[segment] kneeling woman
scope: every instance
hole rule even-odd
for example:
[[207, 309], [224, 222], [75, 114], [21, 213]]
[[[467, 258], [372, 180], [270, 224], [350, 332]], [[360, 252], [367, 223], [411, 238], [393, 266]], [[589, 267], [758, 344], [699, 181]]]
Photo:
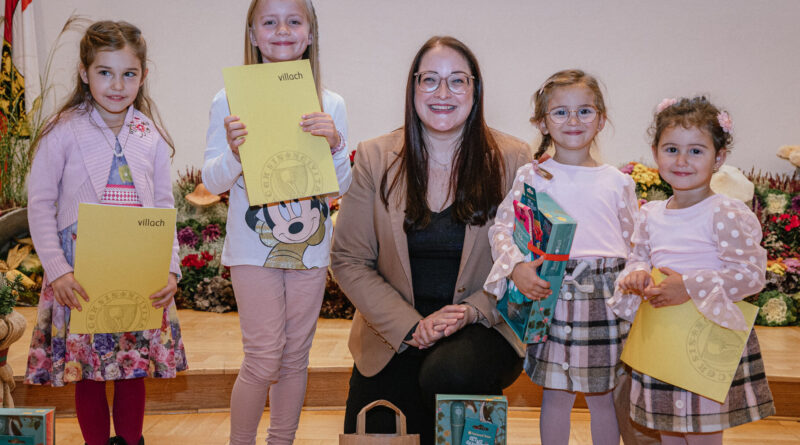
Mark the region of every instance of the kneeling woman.
[[[358, 410], [375, 399], [388, 399], [406, 413], [409, 433], [420, 433], [423, 444], [433, 443], [435, 394], [499, 394], [521, 374], [523, 347], [495, 310], [495, 298], [481, 289], [493, 263], [487, 234], [498, 206], [511, 186], [517, 169], [532, 159], [527, 144], [487, 127], [483, 115], [483, 83], [475, 55], [461, 42], [451, 37], [433, 37], [424, 44], [414, 59], [407, 79], [405, 127], [358, 145], [352, 185], [341, 203], [332, 249], [332, 268], [340, 285], [357, 309], [348, 344], [355, 361], [345, 413], [345, 433], [355, 432]], [[367, 432], [395, 432], [394, 414], [378, 407], [367, 415]]]

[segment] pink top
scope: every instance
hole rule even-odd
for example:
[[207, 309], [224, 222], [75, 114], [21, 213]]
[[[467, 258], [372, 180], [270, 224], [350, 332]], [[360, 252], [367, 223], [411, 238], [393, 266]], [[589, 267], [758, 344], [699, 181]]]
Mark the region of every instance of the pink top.
[[627, 258], [638, 204], [635, 193], [635, 185], [631, 177], [621, 172], [615, 167], [605, 164], [595, 167], [585, 167], [566, 165], [550, 159], [539, 165], [553, 175], [553, 179], [547, 180], [535, 172], [533, 163], [526, 164], [517, 171], [512, 189], [499, 206], [494, 225], [488, 230], [495, 263], [484, 286], [486, 291], [502, 299], [506, 289], [506, 280], [516, 265], [525, 259], [514, 243], [512, 236], [515, 222], [513, 200], [519, 199], [526, 183], [534, 187], [538, 193], [546, 192], [578, 223], [570, 252], [570, 258]]
[[[61, 119], [40, 142], [33, 161], [28, 182], [28, 220], [35, 247], [50, 282], [72, 270], [60, 246], [58, 232], [78, 221], [78, 203], [100, 203], [106, 188], [112, 163], [115, 136], [106, 126], [97, 111], [80, 107], [64, 114]], [[150, 120], [131, 106], [118, 136], [126, 137], [125, 154], [137, 195], [144, 207], [172, 208], [174, 204], [170, 167], [170, 149]], [[180, 276], [177, 237], [174, 237], [170, 271]]]
[[[688, 293], [700, 312], [708, 319], [724, 327], [745, 331], [748, 327], [741, 312], [733, 303], [760, 291], [765, 284], [766, 250], [760, 246], [762, 231], [756, 216], [742, 202], [720, 195], [714, 195], [685, 209], [667, 209], [668, 201], [653, 201], [644, 205], [637, 219], [633, 240], [634, 245], [625, 268], [619, 277], [618, 281], [633, 271], [640, 270], [650, 271], [654, 267], [667, 267], [681, 273]], [[619, 316], [632, 321], [642, 299], [636, 294], [623, 294], [618, 287], [608, 303]]]

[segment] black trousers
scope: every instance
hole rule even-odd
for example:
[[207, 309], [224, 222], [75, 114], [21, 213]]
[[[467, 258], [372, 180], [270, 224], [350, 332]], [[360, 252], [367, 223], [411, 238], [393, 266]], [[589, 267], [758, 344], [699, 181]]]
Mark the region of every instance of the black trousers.
[[[385, 399], [396, 405], [406, 415], [408, 432], [420, 434], [421, 445], [434, 444], [435, 436], [435, 394], [502, 395], [502, 390], [512, 384], [521, 374], [523, 360], [496, 330], [477, 324], [469, 325], [452, 335], [437, 342], [432, 348], [425, 350], [410, 347], [402, 353], [395, 355], [385, 368], [373, 377], [364, 377], [354, 365], [346, 406], [344, 433], [355, 433], [357, 416], [364, 406], [377, 399]], [[366, 433], [395, 433], [395, 417], [393, 411], [379, 406], [366, 414]]]

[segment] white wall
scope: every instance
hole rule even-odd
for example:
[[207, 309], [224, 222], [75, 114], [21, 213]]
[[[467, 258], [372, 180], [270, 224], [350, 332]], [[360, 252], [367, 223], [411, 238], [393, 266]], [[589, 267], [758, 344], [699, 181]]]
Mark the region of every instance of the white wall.
[[[477, 55], [484, 75], [487, 119], [490, 125], [531, 142], [537, 134], [527, 120], [531, 112], [530, 97], [547, 76], [560, 69], [578, 67], [597, 75], [607, 87], [606, 101], [613, 124], [602, 132], [601, 151], [607, 162], [617, 165], [629, 160], [650, 160], [646, 133], [655, 105], [665, 97], [703, 93], [732, 114], [735, 142], [729, 163], [745, 170], [792, 172], [791, 164], [774, 156], [779, 145], [800, 143], [800, 61], [798, 25], [800, 2], [794, 0], [680, 0], [658, 1], [620, 0], [573, 0], [566, 2], [522, 0], [315, 0], [320, 25], [323, 83], [346, 99], [350, 124], [350, 144], [382, 134], [402, 124], [405, 79], [412, 57], [422, 43], [434, 34], [450, 34], [464, 41]], [[35, 0], [41, 66], [65, 20], [72, 12], [93, 19], [128, 20], [141, 28], [150, 46], [150, 90], [177, 145], [174, 170], [201, 166], [210, 101], [222, 84], [221, 68], [242, 63], [244, 20], [249, 0]], [[54, 61], [54, 80], [61, 99], [72, 86], [79, 34], [65, 37]]]

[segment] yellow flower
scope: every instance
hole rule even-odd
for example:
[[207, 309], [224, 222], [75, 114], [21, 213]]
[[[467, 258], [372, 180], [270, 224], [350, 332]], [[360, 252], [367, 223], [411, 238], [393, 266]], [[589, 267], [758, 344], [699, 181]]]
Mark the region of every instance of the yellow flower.
[[767, 266], [767, 271], [780, 275], [784, 275], [786, 269], [784, 265], [780, 262], [775, 262], [770, 265]]

